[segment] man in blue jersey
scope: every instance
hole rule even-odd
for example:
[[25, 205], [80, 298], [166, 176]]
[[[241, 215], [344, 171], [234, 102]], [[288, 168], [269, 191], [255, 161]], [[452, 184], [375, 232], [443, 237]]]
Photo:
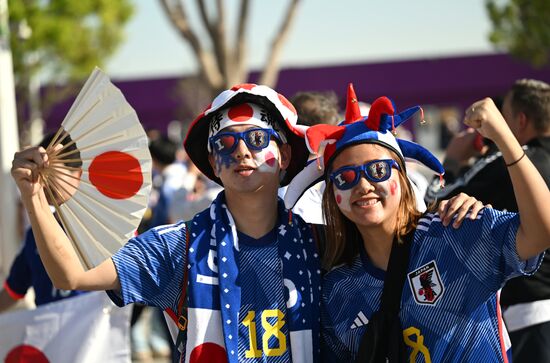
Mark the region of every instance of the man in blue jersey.
[[[314, 242], [309, 227], [299, 217], [289, 213], [277, 198], [277, 188], [291, 179], [306, 161], [308, 153], [301, 137], [303, 131], [296, 127], [296, 112], [286, 98], [267, 87], [245, 84], [224, 92], [217, 97], [209, 108], [193, 122], [185, 142], [185, 147], [191, 159], [207, 176], [223, 185], [225, 189], [207, 210], [197, 215], [189, 222], [157, 227], [131, 240], [111, 259], [88, 271], [83, 270], [62, 230], [58, 227], [44, 201], [44, 193], [33, 172], [45, 162], [37, 150], [27, 150], [17, 154], [12, 170], [34, 229], [41, 256], [55, 285], [67, 289], [104, 289], [120, 305], [138, 302], [178, 312], [178, 302], [184, 288], [187, 299], [187, 338], [182, 347], [186, 361], [236, 362], [242, 360], [269, 362], [314, 362], [318, 356], [320, 268]], [[291, 146], [295, 156], [291, 160]]]
[[56, 286], [73, 289], [108, 290], [109, 296], [119, 305], [138, 302], [171, 310], [176, 320], [186, 327], [176, 346], [184, 352], [180, 358], [187, 362], [315, 362], [319, 360], [319, 314], [320, 272], [319, 259], [310, 228], [300, 217], [289, 212], [277, 197], [278, 186], [287, 184], [304, 165], [309, 155], [303, 140], [304, 129], [297, 125], [295, 108], [281, 95], [266, 86], [243, 84], [221, 93], [191, 125], [184, 144], [191, 160], [206, 176], [222, 185], [224, 189], [208, 208], [189, 221], [157, 227], [131, 240], [111, 258], [89, 271], [83, 270], [66, 236], [54, 221], [44, 202], [44, 192], [34, 172], [48, 164], [42, 150], [25, 150], [15, 155], [12, 174], [20, 190], [36, 236], [41, 256]]
[[[12, 264], [9, 274], [3, 285], [3, 289], [0, 292], [0, 313], [16, 305], [18, 301], [24, 298], [29, 288], [33, 286], [35, 295], [35, 303], [37, 306], [52, 302], [77, 295], [82, 294], [82, 291], [56, 289], [53, 285], [46, 271], [38, 253], [34, 236], [30, 228], [26, 231], [24, 243]], [[73, 185], [77, 183], [81, 171], [68, 171], [74, 178], [67, 176], [60, 176], [67, 185]], [[52, 139], [54, 135], [50, 134], [41, 141], [40, 146], [46, 148]], [[68, 162], [65, 166], [77, 168], [81, 167], [81, 162]], [[69, 153], [77, 148], [73, 145], [66, 148]], [[71, 141], [68, 135], [63, 142], [68, 143]], [[58, 198], [57, 202], [61, 204], [64, 198]], [[54, 202], [49, 201], [51, 205]]]

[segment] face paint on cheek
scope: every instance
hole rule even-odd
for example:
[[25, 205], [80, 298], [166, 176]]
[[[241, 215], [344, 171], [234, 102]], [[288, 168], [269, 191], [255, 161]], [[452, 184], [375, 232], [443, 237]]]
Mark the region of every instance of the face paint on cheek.
[[377, 189], [379, 196], [383, 199], [387, 199], [396, 195], [399, 188], [399, 184], [394, 180], [388, 180], [390, 181], [386, 181], [379, 183], [378, 184]]
[[278, 159], [277, 158], [278, 152], [274, 146], [270, 144], [268, 147], [254, 154], [253, 158], [257, 166], [259, 171], [273, 173], [277, 172]]
[[343, 211], [347, 212], [351, 211], [350, 199], [351, 195], [351, 190], [338, 190], [337, 188], [333, 187], [335, 198], [339, 208]]
[[396, 181], [395, 180], [391, 180], [389, 184], [390, 188], [390, 194], [393, 196], [395, 196], [398, 188], [398, 185]]
[[218, 174], [221, 173], [222, 167], [228, 168], [231, 164], [236, 162], [236, 160], [230, 155], [215, 154], [215, 161], [216, 169]]

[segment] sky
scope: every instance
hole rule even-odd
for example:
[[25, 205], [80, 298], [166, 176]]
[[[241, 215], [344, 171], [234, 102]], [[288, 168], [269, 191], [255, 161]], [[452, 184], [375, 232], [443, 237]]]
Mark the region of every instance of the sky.
[[[302, 0], [297, 16], [283, 50], [281, 62], [283, 67], [295, 67], [376, 62], [387, 60], [426, 58], [457, 55], [489, 53], [496, 51], [487, 38], [491, 28], [483, 0], [388, 0], [384, 1], [362, 0]], [[145, 78], [179, 76], [194, 73], [197, 68], [192, 51], [171, 24], [162, 10], [159, 0], [133, 0], [135, 7], [134, 15], [125, 28], [126, 39], [107, 63], [106, 70], [115, 79], [141, 79]], [[289, 0], [252, 0], [248, 29], [248, 58], [251, 69], [258, 69], [265, 61], [271, 41], [283, 18]], [[238, 0], [224, 0], [228, 13], [227, 17], [235, 19]], [[192, 0], [185, 0], [192, 23], [198, 16]]]

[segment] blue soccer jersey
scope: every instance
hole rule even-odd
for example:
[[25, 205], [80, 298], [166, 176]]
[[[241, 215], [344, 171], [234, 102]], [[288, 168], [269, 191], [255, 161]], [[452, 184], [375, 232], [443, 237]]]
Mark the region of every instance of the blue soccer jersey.
[[[475, 221], [465, 220], [461, 228], [444, 227], [436, 214], [427, 214], [420, 219], [412, 244], [408, 271], [402, 294], [400, 319], [411, 362], [503, 362], [507, 353], [504, 340], [505, 333], [498, 305], [497, 292], [509, 278], [534, 272], [541, 260], [541, 256], [525, 261], [520, 261], [516, 251], [515, 243], [519, 222], [519, 215], [484, 209]], [[379, 308], [383, 288], [385, 272], [372, 265], [363, 251], [350, 266], [346, 265], [335, 268], [326, 275], [323, 283], [321, 316], [323, 337], [326, 344], [323, 356], [330, 362], [348, 362], [354, 359], [370, 318]]]
[[85, 292], [79, 291], [61, 290], [54, 287], [43, 265], [38, 252], [35, 239], [30, 227], [26, 232], [24, 244], [15, 259], [11, 267], [9, 275], [4, 284], [4, 287], [11, 297], [16, 300], [23, 298], [30, 287], [34, 287], [35, 297], [35, 303], [37, 306], [52, 302], [84, 293]]
[[[304, 315], [293, 314], [294, 310], [311, 304], [318, 310], [320, 283], [312, 283], [309, 288], [297, 283], [301, 279], [285, 280], [281, 258], [281, 246], [285, 258], [297, 266], [306, 262], [301, 259], [318, 259], [318, 255], [312, 252], [312, 239], [309, 228], [300, 218], [294, 218], [294, 226], [304, 233], [302, 240], [295, 239], [285, 242], [280, 238], [289, 234], [285, 226], [278, 225], [264, 237], [256, 240], [237, 231], [239, 244], [238, 259], [239, 278], [237, 282], [241, 290], [238, 312], [238, 331], [237, 351], [227, 352], [238, 355], [238, 361], [251, 362], [289, 362], [294, 349], [291, 345], [291, 335], [310, 337], [308, 343], [310, 347], [297, 347], [298, 350], [309, 352], [307, 362], [317, 362], [318, 351], [314, 353], [311, 347], [318, 349], [318, 314], [314, 321], [307, 321]], [[218, 270], [217, 263], [228, 263], [206, 245], [206, 253], [196, 248], [195, 238], [200, 239], [206, 232], [192, 221], [189, 256], [192, 261], [184, 266], [184, 258], [186, 251], [186, 225], [183, 221], [173, 225], [160, 226], [132, 239], [112, 257], [121, 286], [121, 292], [108, 291], [109, 296], [119, 306], [135, 302], [176, 311], [181, 292], [185, 267], [189, 269], [189, 283], [209, 292], [199, 301], [189, 301], [188, 313], [205, 317], [204, 324], [232, 324], [230, 320], [222, 321], [219, 317], [221, 309], [230, 308], [229, 304], [221, 304], [218, 298], [220, 281], [227, 276]], [[189, 319], [188, 339], [195, 341], [198, 335], [204, 335], [204, 340], [219, 343], [227, 336], [217, 337], [204, 332], [204, 326], [195, 326]], [[319, 281], [320, 270], [311, 271], [296, 268], [296, 274], [312, 281]], [[194, 273], [193, 264], [204, 264], [215, 273], [210, 276], [203, 273]], [[207, 353], [220, 359], [227, 353], [216, 353], [212, 344], [204, 343], [202, 350], [212, 349]], [[288, 242], [299, 245], [300, 255], [292, 254], [284, 246]], [[312, 324], [316, 328], [308, 335], [301, 333], [307, 329], [311, 330]], [[205, 352], [199, 350], [196, 356], [191, 353], [192, 360]], [[192, 298], [193, 290], [189, 290], [188, 298]], [[296, 316], [300, 316], [300, 321], [291, 320]], [[310, 276], [313, 272], [317, 279]], [[191, 349], [188, 341], [186, 348]], [[214, 247], [216, 242], [210, 241]], [[228, 339], [235, 340], [231, 335]]]
[[129, 240], [112, 258], [116, 269], [122, 290], [118, 293], [114, 291], [107, 291], [108, 295], [116, 305], [121, 306], [132, 303], [138, 303], [151, 306], [178, 311], [178, 302], [181, 294], [184, 271], [184, 258], [186, 251], [185, 223], [183, 221], [176, 224], [157, 227]]
[[[277, 230], [275, 229], [270, 233], [259, 239], [254, 239], [241, 233], [238, 234], [240, 247], [239, 259], [242, 279], [241, 296], [241, 305], [239, 315], [239, 357], [250, 358], [261, 358], [265, 351], [270, 353], [264, 357], [265, 361], [274, 362], [289, 362], [289, 329], [284, 317], [287, 316], [283, 285], [281, 281], [282, 272], [277, 243]], [[274, 333], [269, 336], [263, 336], [266, 329]]]

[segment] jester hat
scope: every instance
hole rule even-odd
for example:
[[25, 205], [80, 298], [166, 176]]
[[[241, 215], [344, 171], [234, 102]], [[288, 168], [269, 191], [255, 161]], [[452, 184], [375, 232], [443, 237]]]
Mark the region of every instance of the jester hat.
[[[265, 118], [274, 117], [268, 121], [274, 123], [273, 128], [278, 131], [283, 131], [286, 137], [287, 143], [291, 146], [292, 154], [290, 163], [286, 171], [282, 171], [281, 185], [286, 185], [302, 168], [307, 161], [309, 153], [304, 142], [304, 137], [306, 126], [297, 125], [297, 114], [293, 105], [282, 95], [267, 86], [252, 84], [240, 84], [220, 93], [213, 101], [192, 123], [184, 141], [184, 147], [191, 160], [207, 177], [221, 185], [221, 180], [216, 177], [208, 159], [209, 152], [208, 147], [209, 131], [219, 125], [216, 121], [216, 115], [225, 109], [232, 108], [238, 111], [237, 106], [247, 103], [256, 105], [270, 113]], [[242, 124], [247, 124], [245, 114], [235, 119], [241, 120]]]
[[349, 84], [345, 120], [337, 126], [321, 124], [310, 127], [306, 132], [306, 143], [311, 153], [318, 157], [311, 162], [297, 175], [289, 186], [285, 195], [285, 203], [287, 208], [292, 208], [297, 201], [307, 189], [327, 177], [331, 164], [337, 155], [346, 148], [354, 145], [367, 143], [380, 145], [393, 151], [400, 159], [402, 164], [405, 165], [405, 159], [415, 159], [442, 176], [444, 172], [443, 167], [439, 161], [430, 151], [415, 143], [397, 138], [393, 135], [395, 128], [419, 112], [423, 119], [423, 111], [419, 106], [415, 106], [398, 113], [392, 101], [386, 97], [381, 97], [375, 100], [372, 104], [367, 117], [361, 117], [358, 104], [352, 84]]

